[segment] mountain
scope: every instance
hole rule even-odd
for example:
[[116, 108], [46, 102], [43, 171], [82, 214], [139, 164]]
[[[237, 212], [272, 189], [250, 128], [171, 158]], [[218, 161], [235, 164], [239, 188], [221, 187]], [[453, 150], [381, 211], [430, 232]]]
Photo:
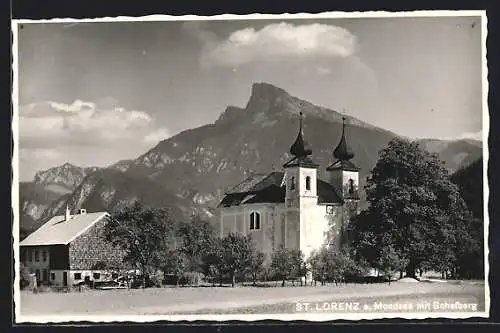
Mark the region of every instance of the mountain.
[[[93, 170], [86, 174], [80, 170], [62, 166], [51, 176], [37, 177], [38, 182], [56, 184], [69, 189], [77, 183], [77, 178], [81, 176], [81, 181], [71, 193], [65, 193], [46, 208], [40, 218], [44, 220], [57, 213], [61, 213], [68, 202], [72, 208], [83, 207], [89, 210], [99, 209], [115, 210], [135, 198], [141, 198], [153, 205], [179, 206], [184, 216], [195, 210], [209, 216], [214, 216], [214, 209], [226, 190], [252, 173], [278, 171], [290, 157], [288, 152], [297, 134], [300, 112], [304, 113], [304, 134], [313, 151], [312, 157], [320, 166], [318, 170], [320, 178], [327, 179], [326, 166], [333, 162], [332, 152], [338, 142], [341, 132], [342, 117], [346, 116], [346, 134], [348, 144], [356, 154], [354, 161], [361, 169], [361, 187], [378, 158], [378, 154], [396, 134], [341, 113], [318, 106], [290, 95], [282, 89], [266, 83], [257, 83], [252, 86], [251, 95], [246, 107], [228, 106], [215, 123], [187, 130], [160, 142], [154, 147], [135, 159], [120, 161], [107, 168]], [[420, 140], [423, 146], [438, 153], [452, 172], [475, 156], [481, 156], [481, 147], [467, 142], [431, 140]]]
[[33, 182], [22, 182], [19, 184], [20, 202], [20, 208], [23, 230], [27, 232], [33, 228], [37, 220], [41, 218], [45, 210], [56, 200], [63, 196], [71, 193], [83, 180], [87, 175], [97, 170], [97, 167], [88, 167], [84, 168], [73, 165], [68, 162], [63, 165], [54, 167], [44, 171], [36, 172]]
[[79, 167], [66, 162], [64, 165], [54, 167], [44, 171], [40, 171], [35, 174], [34, 183], [37, 184], [43, 185], [53, 192], [66, 194], [72, 192], [82, 181], [87, 175], [97, 170], [97, 167]]
[[470, 164], [478, 159], [480, 159], [482, 155], [482, 143], [478, 141], [469, 139], [462, 139], [453, 141], [449, 140], [423, 139], [417, 141], [422, 147], [432, 153], [438, 153], [440, 158], [445, 162], [445, 166], [452, 172]]
[[459, 186], [463, 198], [469, 208], [474, 216], [474, 217], [482, 219], [483, 217], [483, 163], [481, 157], [468, 165], [461, 168], [451, 175], [451, 180]]
[[154, 207], [162, 207], [170, 209], [173, 218], [178, 219], [192, 213], [192, 206], [190, 202], [165, 190], [161, 185], [149, 179], [135, 176], [110, 168], [99, 169], [85, 177], [73, 192], [60, 197], [49, 205], [40, 218], [40, 224], [54, 216], [63, 214], [67, 205], [73, 210], [77, 211], [81, 208], [85, 208], [89, 211], [103, 211], [114, 212], [137, 200], [144, 202]]
[[[356, 154], [354, 161], [361, 169], [362, 184], [378, 158], [378, 154], [396, 134], [341, 113], [314, 105], [308, 102], [292, 96], [282, 89], [266, 83], [257, 83], [252, 86], [252, 93], [245, 108], [228, 106], [215, 123], [186, 131], [163, 141], [146, 153], [134, 160], [128, 167], [127, 172], [148, 177], [172, 191], [180, 191], [191, 197], [196, 204], [214, 206], [227, 188], [239, 182], [247, 175], [254, 172], [267, 172], [281, 169], [282, 164], [289, 158], [288, 151], [297, 134], [299, 112], [303, 111], [305, 136], [313, 150], [313, 158], [319, 165], [320, 178], [327, 178], [325, 167], [333, 161], [332, 152], [338, 142], [341, 131], [341, 120], [344, 115], [347, 119], [347, 141]], [[447, 142], [438, 152], [451, 172], [471, 158], [479, 157], [482, 151], [479, 147], [462, 142]], [[422, 142], [431, 147], [430, 142]]]

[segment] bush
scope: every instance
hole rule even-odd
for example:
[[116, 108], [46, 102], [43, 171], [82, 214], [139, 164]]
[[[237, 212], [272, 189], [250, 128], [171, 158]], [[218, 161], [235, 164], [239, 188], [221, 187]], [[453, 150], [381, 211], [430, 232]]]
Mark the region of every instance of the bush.
[[21, 290], [25, 289], [25, 288], [29, 287], [31, 279], [31, 273], [29, 268], [27, 267], [22, 263], [21, 262], [20, 271], [20, 286]]
[[180, 277], [179, 282], [180, 285], [198, 286], [202, 283], [204, 276], [202, 273], [198, 272], [186, 272]]
[[152, 286], [160, 288], [162, 285], [163, 278], [164, 276], [162, 272], [156, 272], [150, 276], [150, 281]]

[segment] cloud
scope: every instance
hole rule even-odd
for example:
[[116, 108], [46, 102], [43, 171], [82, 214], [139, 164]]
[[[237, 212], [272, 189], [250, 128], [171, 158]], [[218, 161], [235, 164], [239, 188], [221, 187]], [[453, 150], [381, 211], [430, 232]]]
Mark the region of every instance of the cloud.
[[346, 29], [336, 26], [316, 23], [304, 25], [297, 25], [283, 22], [270, 24], [259, 30], [250, 27], [235, 31], [226, 39], [216, 41], [213, 36], [202, 38], [205, 42], [205, 48], [202, 55], [202, 64], [206, 66], [214, 66], [233, 67], [258, 61], [265, 61], [282, 60], [286, 58], [312, 59], [337, 57], [344, 58], [354, 54], [356, 47], [356, 37]]
[[146, 136], [144, 137], [143, 141], [146, 143], [156, 143], [169, 137], [169, 133], [164, 129], [162, 128], [152, 132]]
[[77, 100], [70, 104], [55, 102], [43, 102], [26, 105], [19, 108], [19, 141], [21, 166], [23, 170], [23, 163], [29, 164], [30, 169], [35, 165], [42, 165], [68, 162], [90, 164], [110, 164], [124, 158], [133, 158], [144, 152], [159, 141], [169, 137], [168, 130], [157, 125], [154, 118], [144, 111], [130, 110], [121, 107], [112, 99], [107, 99], [96, 103]]
[[461, 134], [460, 139], [471, 139], [481, 141], [483, 140], [483, 134], [481, 129], [480, 131], [476, 132], [466, 132]]
[[58, 158], [62, 155], [57, 150], [44, 148], [34, 148], [32, 149], [20, 149], [20, 159], [24, 160], [25, 159], [34, 158], [40, 160], [40, 159], [53, 160]]
[[143, 141], [154, 133], [161, 132], [163, 138], [168, 136], [167, 130], [163, 128], [157, 128], [153, 118], [144, 111], [128, 110], [118, 106], [111, 108], [99, 108], [96, 103], [77, 100], [71, 104], [48, 102], [37, 103], [20, 107], [20, 121], [19, 134], [21, 143], [33, 148], [50, 147], [60, 144], [102, 145], [113, 144], [118, 140], [129, 141]]

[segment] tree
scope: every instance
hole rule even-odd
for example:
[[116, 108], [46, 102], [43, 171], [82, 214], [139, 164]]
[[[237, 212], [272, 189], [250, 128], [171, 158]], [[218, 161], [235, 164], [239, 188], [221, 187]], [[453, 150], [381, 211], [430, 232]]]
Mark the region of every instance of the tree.
[[[205, 275], [211, 277], [213, 282], [216, 276], [219, 280], [219, 286], [222, 286], [224, 273], [227, 271], [225, 264], [223, 250], [222, 239], [217, 238], [212, 242], [210, 243], [205, 253], [202, 258], [202, 265]], [[212, 281], [212, 285], [214, 284]]]
[[192, 271], [197, 271], [201, 272], [203, 269], [202, 264], [203, 258], [206, 253], [207, 249], [211, 248], [215, 239], [215, 232], [213, 226], [208, 222], [195, 215], [192, 218], [190, 222], [184, 222], [180, 223], [177, 229], [177, 236], [179, 241], [177, 247], [180, 252], [184, 254], [189, 263], [188, 269]]
[[282, 287], [284, 287], [286, 280], [290, 278], [295, 277], [300, 274], [300, 270], [303, 262], [303, 254], [300, 250], [296, 249], [291, 249], [281, 246], [272, 253], [271, 266], [278, 277], [280, 277], [282, 281]]
[[220, 251], [222, 255], [222, 267], [231, 278], [231, 284], [233, 288], [235, 285], [235, 278], [237, 274], [243, 274], [247, 268], [251, 266], [253, 257], [254, 257], [256, 250], [255, 245], [250, 235], [245, 236], [235, 233], [231, 233], [222, 239]]
[[167, 247], [167, 234], [173, 230], [173, 223], [169, 217], [168, 211], [161, 209], [155, 209], [143, 206], [140, 202], [135, 202], [133, 205], [125, 208], [111, 217], [105, 228], [105, 233], [106, 239], [116, 246], [122, 248], [125, 252], [124, 260], [141, 269], [142, 279], [142, 286], [145, 287], [146, 281], [150, 269], [158, 267]]
[[400, 256], [393, 246], [389, 245], [390, 246], [385, 246], [381, 247], [376, 261], [374, 267], [377, 268], [382, 275], [388, 278], [390, 284], [392, 278], [393, 272], [398, 272], [405, 268], [407, 262], [402, 258]]
[[178, 287], [180, 277], [186, 272], [190, 264], [189, 260], [184, 252], [180, 249], [167, 249], [162, 263], [162, 269], [164, 273], [170, 273], [174, 275], [176, 280], [176, 284]]
[[[436, 154], [431, 154], [421, 149], [417, 143], [401, 139], [393, 139], [384, 150], [379, 153], [379, 159], [367, 180], [366, 194], [370, 207], [352, 220], [352, 246], [373, 266], [387, 266], [386, 259], [392, 257], [396, 260], [395, 266], [404, 262], [407, 276], [415, 277], [416, 270], [425, 265], [435, 267], [447, 267], [449, 262], [454, 262], [454, 258], [450, 258], [451, 251], [446, 250], [457, 246], [456, 239], [457, 231], [470, 215], [457, 186], [450, 181], [448, 173]], [[383, 252], [383, 248], [388, 248], [389, 252]]]
[[247, 274], [251, 276], [253, 286], [257, 285], [256, 284], [257, 279], [259, 275], [263, 270], [264, 269], [263, 265], [265, 257], [263, 253], [259, 251], [255, 251], [252, 256], [248, 267], [246, 268]]

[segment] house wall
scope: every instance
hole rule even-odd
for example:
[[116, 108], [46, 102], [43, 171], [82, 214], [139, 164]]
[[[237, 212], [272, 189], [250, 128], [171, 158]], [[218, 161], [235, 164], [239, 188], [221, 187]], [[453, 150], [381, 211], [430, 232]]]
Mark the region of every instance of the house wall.
[[35, 273], [39, 282], [49, 282], [50, 278], [50, 246], [23, 246], [21, 249], [21, 259], [25, 266], [33, 273]]
[[[266, 255], [266, 260], [270, 259], [271, 253], [277, 248], [279, 244], [286, 242], [284, 229], [285, 225], [286, 213], [284, 209], [284, 204], [264, 204], [248, 204], [243, 206], [227, 207], [220, 208], [220, 236], [224, 237], [233, 232], [245, 235], [250, 235], [254, 241], [257, 249]], [[250, 230], [250, 213], [255, 212], [260, 213], [260, 229]]]
[[78, 237], [69, 244], [69, 262], [70, 270], [75, 271], [86, 271], [91, 270], [97, 263], [102, 262], [108, 266], [114, 266], [121, 263], [124, 255], [123, 251], [105, 240], [104, 233], [104, 228], [107, 220], [104, 218], [96, 223], [84, 233]]
[[[51, 270], [51, 284], [58, 286], [64, 286], [64, 280], [63, 275], [66, 271], [68, 279], [67, 286], [73, 286], [77, 285], [81, 282], [84, 282], [86, 277], [91, 281], [97, 282], [98, 281], [104, 281], [108, 280], [112, 278], [112, 274], [110, 271], [100, 270]], [[80, 279], [75, 279], [75, 274], [80, 274]], [[99, 275], [97, 276], [93, 275], [96, 273]]]
[[316, 201], [308, 199], [301, 200], [300, 221], [300, 248], [307, 259], [310, 256], [312, 252], [317, 250], [326, 245], [336, 245], [340, 244], [341, 229], [342, 221], [342, 207], [339, 205], [333, 205], [332, 207], [333, 211], [331, 215], [327, 213], [327, 205], [318, 205]]

